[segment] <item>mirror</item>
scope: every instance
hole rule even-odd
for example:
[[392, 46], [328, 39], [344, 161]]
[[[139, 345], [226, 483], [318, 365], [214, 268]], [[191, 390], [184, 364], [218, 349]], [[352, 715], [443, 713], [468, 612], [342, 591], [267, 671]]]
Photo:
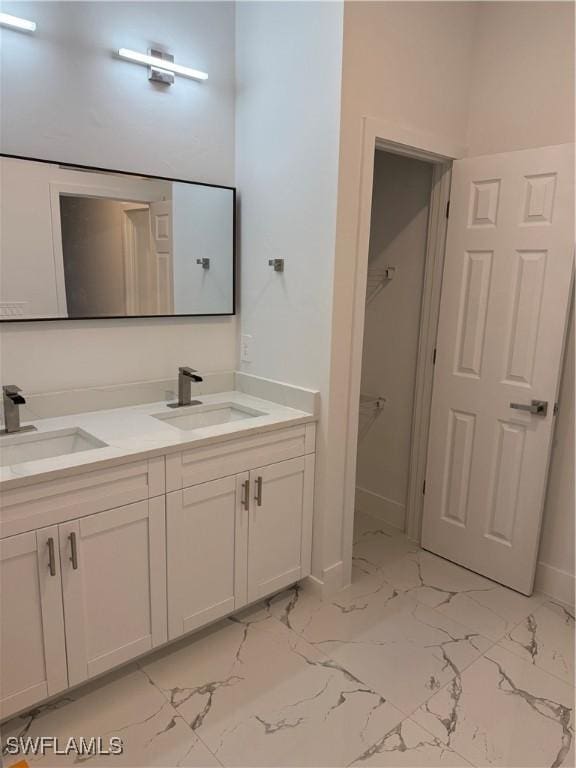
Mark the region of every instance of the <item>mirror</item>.
[[0, 156], [0, 319], [6, 321], [164, 316], [225, 315], [234, 313], [235, 190], [231, 188], [4, 156]]

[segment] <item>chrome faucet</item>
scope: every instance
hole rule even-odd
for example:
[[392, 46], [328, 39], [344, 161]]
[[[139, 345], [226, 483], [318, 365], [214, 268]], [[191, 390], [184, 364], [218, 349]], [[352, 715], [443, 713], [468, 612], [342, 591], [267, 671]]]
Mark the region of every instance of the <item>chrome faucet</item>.
[[178, 401], [175, 403], [168, 403], [168, 407], [175, 408], [201, 404], [201, 401], [191, 399], [191, 386], [192, 382], [202, 382], [203, 378], [193, 369], [189, 367], [179, 367], [178, 386]]
[[6, 385], [2, 387], [4, 420], [5, 428], [1, 431], [4, 433], [14, 433], [37, 430], [33, 425], [20, 426], [20, 417], [19, 406], [26, 403], [25, 398], [20, 394], [21, 390], [15, 385]]

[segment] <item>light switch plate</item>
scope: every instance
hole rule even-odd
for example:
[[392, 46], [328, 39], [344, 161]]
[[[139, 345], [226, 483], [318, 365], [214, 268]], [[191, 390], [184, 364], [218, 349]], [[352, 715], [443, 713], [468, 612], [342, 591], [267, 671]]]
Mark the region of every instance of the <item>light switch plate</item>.
[[240, 354], [241, 362], [252, 362], [253, 335], [243, 334], [241, 337], [241, 352]]

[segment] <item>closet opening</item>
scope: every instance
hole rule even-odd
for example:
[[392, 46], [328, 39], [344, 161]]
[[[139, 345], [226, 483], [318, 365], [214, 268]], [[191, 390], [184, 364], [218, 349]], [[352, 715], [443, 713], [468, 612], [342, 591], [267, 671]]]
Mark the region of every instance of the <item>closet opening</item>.
[[375, 151], [360, 390], [355, 499], [355, 514], [357, 519], [366, 514], [408, 534], [411, 539], [419, 541], [434, 360], [434, 347], [437, 327], [450, 177], [450, 163], [437, 163], [376, 147]]

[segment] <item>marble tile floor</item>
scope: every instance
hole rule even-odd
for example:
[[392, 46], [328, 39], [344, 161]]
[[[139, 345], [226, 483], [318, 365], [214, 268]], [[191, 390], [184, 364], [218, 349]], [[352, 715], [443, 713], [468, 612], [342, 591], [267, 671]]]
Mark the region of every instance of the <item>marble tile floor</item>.
[[[2, 742], [13, 735], [70, 737], [117, 736], [124, 741], [124, 754], [106, 757], [27, 757], [30, 766], [55, 766], [86, 762], [93, 766], [313, 766], [462, 766], [551, 767], [574, 766], [574, 615], [538, 594], [529, 599], [419, 549], [399, 533], [368, 516], [357, 514], [353, 585], [325, 603], [298, 586], [66, 696], [2, 725]], [[20, 758], [4, 754], [4, 764], [9, 767]]]

